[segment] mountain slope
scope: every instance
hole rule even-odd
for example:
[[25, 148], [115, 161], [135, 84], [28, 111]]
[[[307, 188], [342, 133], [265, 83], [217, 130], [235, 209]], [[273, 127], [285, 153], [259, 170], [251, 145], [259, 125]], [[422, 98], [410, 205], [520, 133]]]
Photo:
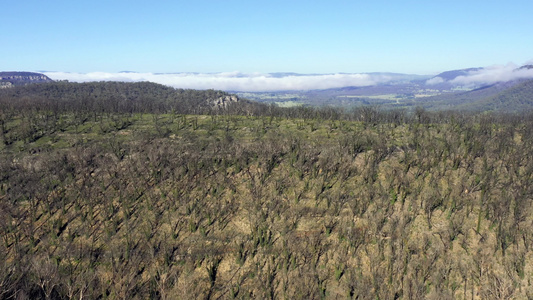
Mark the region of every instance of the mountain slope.
[[503, 82], [484, 86], [470, 91], [466, 91], [447, 93], [429, 97], [419, 98], [408, 103], [408, 105], [422, 106], [428, 109], [433, 109], [437, 110], [444, 109], [458, 109], [459, 107], [466, 108], [473, 103], [493, 96], [515, 86], [518, 82], [515, 81], [511, 82]]
[[439, 77], [447, 81], [453, 80], [454, 79], [460, 76], [464, 76], [469, 74], [470, 72], [475, 71], [481, 70], [483, 68], [466, 68], [468, 69], [452, 70], [443, 72], [439, 74], [432, 78], [434, 78]]
[[465, 107], [473, 108], [475, 110], [489, 110], [511, 112], [520, 112], [530, 110], [533, 108], [533, 80], [528, 80], [523, 82], [501, 92], [496, 95], [477, 101]]
[[222, 91], [204, 90], [176, 89], [156, 83], [146, 82], [92, 82], [82, 83], [60, 82], [44, 83], [46, 84], [18, 86], [0, 91], [0, 97], [3, 103], [14, 103], [27, 102], [31, 104], [50, 105], [68, 110], [76, 106], [84, 106], [88, 110], [96, 109], [117, 112], [164, 111], [174, 111], [180, 113], [204, 113], [214, 108], [227, 107], [237, 102], [240, 107], [261, 105], [245, 100], [241, 100], [236, 96]]
[[471, 91], [444, 94], [440, 95], [413, 100], [405, 104], [408, 107], [420, 106], [432, 110], [448, 110], [489, 111], [514, 112], [526, 111], [533, 109], [533, 80], [502, 82], [475, 89]]

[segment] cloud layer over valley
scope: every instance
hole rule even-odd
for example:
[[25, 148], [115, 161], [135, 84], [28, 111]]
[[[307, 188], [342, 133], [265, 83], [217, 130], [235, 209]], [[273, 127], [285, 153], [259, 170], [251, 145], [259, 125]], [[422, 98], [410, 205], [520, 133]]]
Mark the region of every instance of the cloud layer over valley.
[[192, 89], [213, 89], [229, 91], [240, 91], [247, 92], [270, 91], [326, 89], [353, 86], [369, 86], [389, 82], [395, 79], [395, 75], [381, 74], [347, 74], [343, 73], [335, 74], [303, 75], [288, 73], [270, 74], [230, 72], [222, 73], [139, 73], [131, 72], [109, 73], [100, 72], [82, 73], [54, 72], [44, 72], [44, 74], [55, 80], [68, 80], [74, 82], [101, 81], [121, 81], [128, 82], [147, 81], [159, 83], [177, 88]]
[[496, 65], [488, 67], [470, 71], [465, 75], [458, 76], [448, 81], [438, 76], [430, 79], [425, 84], [438, 84], [446, 82], [460, 86], [473, 86], [487, 84], [491, 84], [499, 82], [505, 82], [522, 79], [533, 79], [533, 68], [529, 68], [525, 67], [521, 68], [514, 64], [509, 64], [505, 65]]
[[[318, 74], [274, 73], [267, 74], [259, 73], [226, 72], [216, 73], [148, 73], [126, 72], [109, 73], [105, 72], [75, 73], [67, 72], [42, 72], [53, 80], [68, 80], [74, 82], [105, 81], [117, 81], [130, 82], [149, 81], [177, 88], [192, 89], [212, 89], [228, 91], [253, 92], [284, 91], [294, 91], [371, 86], [382, 84], [404, 82], [417, 79], [429, 78], [425, 76], [388, 73], [352, 73]], [[442, 77], [437, 76], [425, 81], [429, 85], [447, 83], [457, 86], [472, 87], [521, 79], [533, 79], [533, 68], [530, 64], [521, 68], [514, 64], [510, 63], [506, 65], [496, 65], [484, 68], [468, 69], [444, 72]], [[456, 77], [449, 77], [452, 73]]]

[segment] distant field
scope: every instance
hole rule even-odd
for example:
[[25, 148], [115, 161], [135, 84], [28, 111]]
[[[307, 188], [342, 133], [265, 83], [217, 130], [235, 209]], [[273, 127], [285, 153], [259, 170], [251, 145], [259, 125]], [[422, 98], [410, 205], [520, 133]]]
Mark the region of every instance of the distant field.
[[273, 103], [277, 104], [280, 107], [292, 107], [301, 106], [305, 104], [301, 102], [292, 101], [288, 101], [278, 102], [278, 101]]
[[371, 99], [390, 100], [397, 100], [401, 98], [402, 98], [402, 96], [397, 94], [387, 94], [385, 95], [372, 95], [368, 96], [354, 95], [346, 95], [338, 96], [338, 98], [364, 98]]
[[305, 99], [306, 97], [300, 94], [296, 93], [281, 93], [275, 92], [271, 93], [267, 92], [260, 92], [256, 93], [236, 93], [238, 96], [244, 98], [252, 100], [261, 101], [261, 102], [266, 101], [272, 102], [277, 101], [283, 101], [290, 100]]

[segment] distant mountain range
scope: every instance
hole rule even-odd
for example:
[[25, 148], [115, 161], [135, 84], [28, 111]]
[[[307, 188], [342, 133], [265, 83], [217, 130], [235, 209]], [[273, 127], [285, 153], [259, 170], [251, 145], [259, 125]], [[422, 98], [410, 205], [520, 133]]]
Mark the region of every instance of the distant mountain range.
[[[346, 107], [347, 108], [368, 105], [378, 106], [386, 109], [422, 107], [431, 110], [460, 109], [479, 111], [495, 110], [512, 112], [533, 109], [533, 64], [519, 67], [512, 66], [485, 68], [471, 68], [446, 71], [433, 76], [395, 73], [333, 74], [302, 74], [287, 72], [282, 72], [259, 75], [249, 75], [241, 73], [215, 74], [210, 77], [199, 73], [195, 75], [197, 80], [213, 78], [220, 80], [230, 79], [247, 80], [275, 80], [277, 84], [287, 81], [296, 82], [310, 80], [314, 84], [307, 84], [308, 89], [259, 92], [243, 92], [236, 90], [225, 90], [243, 98], [265, 103], [276, 103], [281, 106], [307, 105], [318, 106], [325, 105]], [[36, 83], [52, 82], [53, 80], [44, 74], [31, 72], [0, 72], [0, 89]], [[322, 80], [328, 80], [341, 87], [321, 89], [311, 88], [321, 85]], [[119, 74], [141, 74], [128, 71]], [[188, 78], [182, 73], [176, 73], [183, 78]], [[355, 81], [357, 86], [349, 85]], [[164, 76], [164, 74], [157, 74], [154, 76]]]
[[375, 75], [389, 76], [393, 78], [385, 82], [367, 86], [349, 86], [337, 88], [300, 91], [259, 92], [237, 92], [238, 95], [262, 102], [274, 102], [284, 106], [299, 105], [326, 105], [348, 107], [352, 107], [364, 105], [373, 105], [385, 108], [404, 108], [423, 107], [430, 110], [461, 109], [479, 111], [494, 110], [512, 112], [527, 109], [533, 109], [533, 65], [527, 65], [517, 68], [471, 68], [446, 71], [434, 76], [413, 75], [392, 73], [367, 73]]

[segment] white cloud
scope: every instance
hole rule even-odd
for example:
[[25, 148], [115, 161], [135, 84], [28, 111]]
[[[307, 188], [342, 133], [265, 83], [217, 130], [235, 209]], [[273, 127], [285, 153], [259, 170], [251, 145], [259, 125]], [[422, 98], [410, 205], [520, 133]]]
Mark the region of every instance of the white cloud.
[[518, 69], [518, 66], [511, 64], [505, 65], [497, 65], [481, 69], [476, 71], [472, 71], [468, 74], [463, 76], [459, 76], [449, 82], [454, 84], [463, 85], [490, 84], [498, 82], [506, 82], [519, 79], [528, 79], [533, 78], [533, 69]]
[[335, 74], [313, 75], [296, 75], [278, 76], [274, 77], [268, 74], [231, 72], [219, 73], [173, 73], [165, 74], [143, 73], [106, 73], [102, 72], [82, 73], [52, 72], [46, 72], [45, 74], [55, 80], [67, 80], [75, 82], [100, 81], [121, 81], [128, 82], [147, 81], [154, 82], [178, 88], [203, 89], [213, 89], [231, 91], [268, 91], [291, 90], [304, 90], [336, 88], [350, 86], [368, 86], [391, 81], [393, 77], [379, 74]]
[[441, 77], [435, 77], [433, 78], [432, 78], [426, 81], [426, 84], [429, 85], [433, 85], [443, 83], [446, 81]]

